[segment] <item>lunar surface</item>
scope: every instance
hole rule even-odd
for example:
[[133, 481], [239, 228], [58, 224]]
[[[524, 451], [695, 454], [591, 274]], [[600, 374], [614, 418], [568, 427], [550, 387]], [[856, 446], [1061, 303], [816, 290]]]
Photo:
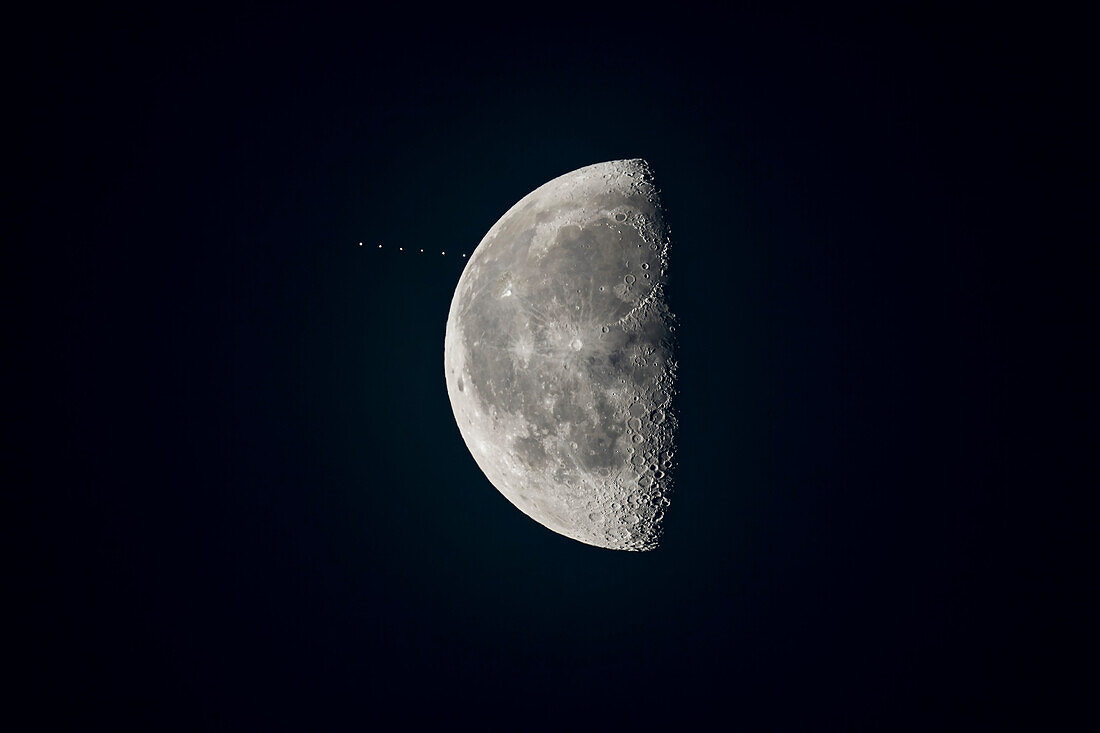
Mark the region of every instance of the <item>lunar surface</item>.
[[491, 483], [517, 508], [547, 528], [581, 542], [610, 549], [642, 551], [658, 547], [671, 486], [676, 420], [673, 405], [676, 377], [673, 344], [675, 321], [664, 296], [670, 239], [652, 174], [646, 161], [635, 159], [594, 164], [549, 181], [520, 200], [490, 229], [469, 260], [458, 283], [447, 319], [444, 354], [448, 393], [459, 429], [472, 455]]

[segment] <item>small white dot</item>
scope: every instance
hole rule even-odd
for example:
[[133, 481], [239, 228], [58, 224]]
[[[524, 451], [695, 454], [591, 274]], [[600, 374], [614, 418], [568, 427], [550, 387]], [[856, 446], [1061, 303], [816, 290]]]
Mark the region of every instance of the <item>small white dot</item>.
[[359, 246], [361, 247], [363, 246], [363, 242], [359, 242]]
[[382, 248], [382, 245], [380, 244], [379, 243], [378, 248]]
[[399, 251], [403, 251], [403, 247], [399, 247]]
[[443, 255], [445, 255], [445, 251], [444, 251], [440, 253]]
[[422, 253], [425, 251], [422, 249], [420, 249], [420, 252]]

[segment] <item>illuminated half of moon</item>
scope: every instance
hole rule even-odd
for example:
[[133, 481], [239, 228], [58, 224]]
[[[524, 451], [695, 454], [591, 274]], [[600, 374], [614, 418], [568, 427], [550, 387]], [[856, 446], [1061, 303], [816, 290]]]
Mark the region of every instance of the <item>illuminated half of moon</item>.
[[447, 321], [444, 350], [446, 385], [457, 424], [473, 457], [490, 482], [523, 513], [549, 529], [583, 543], [617, 550], [649, 550], [658, 546], [672, 482], [676, 420], [673, 402], [676, 380], [673, 340], [676, 322], [666, 303], [665, 288], [670, 241], [652, 172], [643, 159], [594, 164], [553, 179], [525, 196], [496, 222], [470, 257], [456, 288]]

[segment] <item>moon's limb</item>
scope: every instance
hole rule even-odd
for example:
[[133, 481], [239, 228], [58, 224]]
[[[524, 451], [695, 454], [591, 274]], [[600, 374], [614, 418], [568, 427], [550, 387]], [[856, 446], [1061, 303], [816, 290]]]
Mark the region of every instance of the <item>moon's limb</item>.
[[672, 404], [677, 370], [672, 349], [674, 321], [664, 297], [669, 245], [668, 231], [648, 163], [637, 159], [602, 163], [582, 168], [548, 182], [517, 202], [489, 231], [470, 258], [455, 290], [446, 327], [445, 370], [448, 392], [459, 429], [476, 462], [496, 488], [525, 514], [552, 530], [581, 542], [611, 549], [648, 550], [658, 546], [671, 483], [676, 422]]

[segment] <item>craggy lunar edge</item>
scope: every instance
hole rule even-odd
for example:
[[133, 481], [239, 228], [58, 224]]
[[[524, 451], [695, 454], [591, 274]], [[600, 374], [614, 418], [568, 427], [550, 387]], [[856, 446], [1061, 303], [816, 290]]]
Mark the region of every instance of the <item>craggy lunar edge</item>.
[[676, 378], [673, 342], [675, 322], [665, 298], [669, 237], [652, 174], [645, 160], [633, 159], [590, 165], [549, 181], [520, 200], [490, 229], [469, 260], [458, 283], [447, 320], [444, 352], [447, 389], [457, 423], [472, 456], [494, 486], [521, 511], [551, 530], [584, 543], [617, 550], [649, 550], [658, 546], [671, 487], [676, 419], [672, 407]]

